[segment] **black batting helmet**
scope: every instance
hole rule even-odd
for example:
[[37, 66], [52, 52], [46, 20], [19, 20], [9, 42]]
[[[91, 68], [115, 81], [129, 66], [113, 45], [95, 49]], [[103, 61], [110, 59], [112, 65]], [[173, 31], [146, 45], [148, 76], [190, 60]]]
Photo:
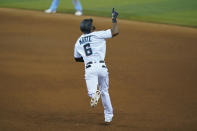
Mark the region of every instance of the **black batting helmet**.
[[85, 34], [87, 34], [91, 32], [92, 27], [93, 19], [89, 18], [91, 19], [83, 19], [85, 20], [81, 21], [80, 26], [80, 30]]

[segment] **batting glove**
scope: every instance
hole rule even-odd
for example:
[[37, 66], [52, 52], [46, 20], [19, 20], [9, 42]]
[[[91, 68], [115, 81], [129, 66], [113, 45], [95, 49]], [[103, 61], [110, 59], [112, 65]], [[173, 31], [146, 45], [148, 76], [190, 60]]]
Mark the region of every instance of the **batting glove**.
[[116, 23], [118, 21], [116, 19], [118, 15], [118, 11], [117, 13], [113, 7], [112, 12], [112, 23]]

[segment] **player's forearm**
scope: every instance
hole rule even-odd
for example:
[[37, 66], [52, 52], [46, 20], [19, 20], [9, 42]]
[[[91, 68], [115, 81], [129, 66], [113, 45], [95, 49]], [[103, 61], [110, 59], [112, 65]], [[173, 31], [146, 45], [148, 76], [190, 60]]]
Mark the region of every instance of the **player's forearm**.
[[118, 26], [117, 21], [116, 22], [112, 22], [112, 30], [111, 28], [112, 35], [113, 37], [119, 34], [119, 30]]

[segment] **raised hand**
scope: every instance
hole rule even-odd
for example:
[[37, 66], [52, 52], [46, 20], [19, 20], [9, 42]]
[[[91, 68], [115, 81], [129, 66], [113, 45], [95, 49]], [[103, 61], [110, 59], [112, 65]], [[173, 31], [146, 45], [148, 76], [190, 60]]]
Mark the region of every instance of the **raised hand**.
[[118, 11], [117, 13], [113, 7], [112, 12], [112, 22], [115, 23], [118, 21], [116, 19], [118, 15]]

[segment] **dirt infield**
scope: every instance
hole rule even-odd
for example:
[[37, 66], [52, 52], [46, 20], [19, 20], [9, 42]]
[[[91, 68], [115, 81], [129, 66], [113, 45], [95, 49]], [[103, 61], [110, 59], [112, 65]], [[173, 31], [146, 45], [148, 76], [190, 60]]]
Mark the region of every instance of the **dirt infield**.
[[[71, 131], [69, 130], [94, 131], [98, 130], [107, 131], [191, 131], [197, 130], [197, 62], [197, 29], [157, 24], [143, 23], [119, 20], [120, 35], [118, 37], [108, 40], [106, 62], [108, 66], [110, 75], [110, 93], [115, 114], [112, 125], [108, 126], [104, 125], [103, 110], [101, 102], [93, 110], [89, 105], [89, 100], [84, 79], [84, 64], [74, 63], [73, 54], [73, 47], [76, 40], [81, 33], [79, 30], [79, 22], [84, 18], [89, 18], [88, 16], [78, 17], [72, 15], [62, 14], [45, 14], [42, 12], [29, 11], [10, 9], [0, 9], [0, 131]], [[92, 17], [98, 30], [111, 27], [111, 20], [107, 18], [96, 17]]]

